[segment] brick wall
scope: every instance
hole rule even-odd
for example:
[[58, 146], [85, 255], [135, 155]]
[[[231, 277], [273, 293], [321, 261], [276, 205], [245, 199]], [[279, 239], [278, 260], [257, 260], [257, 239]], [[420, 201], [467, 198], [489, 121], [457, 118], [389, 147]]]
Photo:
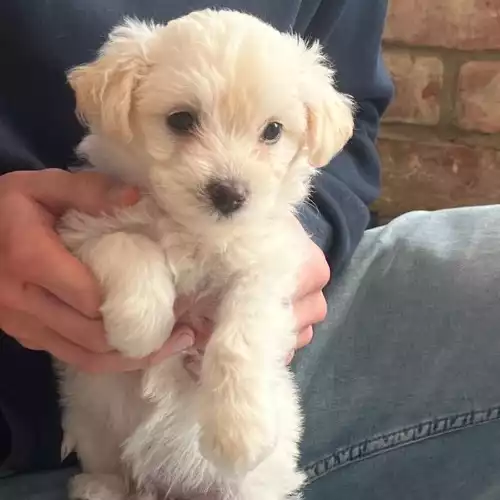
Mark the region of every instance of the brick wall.
[[500, 0], [390, 0], [384, 39], [384, 55], [387, 66], [396, 84], [396, 96], [384, 120], [379, 141], [379, 149], [383, 164], [383, 194], [375, 207], [383, 218], [389, 218], [404, 212], [417, 209], [436, 209], [455, 206], [500, 203]]

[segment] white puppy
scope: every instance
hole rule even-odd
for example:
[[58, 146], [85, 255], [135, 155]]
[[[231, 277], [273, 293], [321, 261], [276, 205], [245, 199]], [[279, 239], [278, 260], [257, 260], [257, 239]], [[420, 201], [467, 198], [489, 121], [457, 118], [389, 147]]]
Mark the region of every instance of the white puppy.
[[60, 232], [69, 249], [93, 270], [104, 290], [102, 313], [109, 344], [128, 357], [144, 357], [159, 349], [172, 332], [174, 299], [180, 295], [210, 298], [217, 303], [214, 331], [202, 357], [199, 380], [195, 382], [182, 365], [185, 357], [194, 353], [181, 353], [146, 371], [111, 375], [88, 374], [67, 366], [62, 369], [64, 452], [75, 447], [85, 472], [72, 481], [70, 497], [87, 500], [198, 498], [252, 500], [282, 500], [297, 495], [304, 479], [297, 466], [301, 419], [296, 388], [284, 359], [295, 343], [296, 327], [290, 304], [303, 256], [303, 240], [293, 219], [294, 208], [306, 197], [314, 167], [326, 164], [345, 144], [353, 132], [352, 102], [333, 88], [333, 74], [316, 43], [309, 47], [295, 36], [283, 34], [252, 16], [232, 11], [205, 10], [193, 13], [162, 26], [129, 21], [114, 30], [95, 61], [71, 70], [68, 78], [76, 94], [78, 111], [91, 130], [79, 150], [92, 166], [141, 187], [143, 195], [139, 204], [110, 216], [94, 217], [70, 211], [62, 220]]

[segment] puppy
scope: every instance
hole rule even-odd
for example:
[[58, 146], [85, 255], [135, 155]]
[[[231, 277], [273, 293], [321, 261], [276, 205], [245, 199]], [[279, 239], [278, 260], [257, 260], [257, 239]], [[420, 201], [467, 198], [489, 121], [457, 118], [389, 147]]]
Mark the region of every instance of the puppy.
[[[304, 241], [293, 218], [295, 208], [305, 199], [315, 168], [326, 164], [346, 143], [353, 132], [352, 100], [333, 89], [333, 73], [316, 43], [309, 46], [293, 35], [283, 34], [253, 16], [233, 11], [198, 11], [161, 26], [130, 20], [113, 30], [95, 61], [69, 71], [69, 81], [76, 94], [77, 110], [91, 131], [78, 150], [94, 168], [142, 188], [142, 201], [111, 216], [94, 217], [70, 211], [61, 221], [60, 232], [67, 247], [92, 269], [102, 285], [104, 300], [101, 310], [109, 344], [127, 357], [144, 357], [157, 351], [170, 335], [174, 323], [173, 304], [178, 295], [214, 300], [215, 329], [203, 353], [188, 350], [142, 372], [105, 375], [89, 374], [68, 366], [61, 367], [61, 389], [63, 401], [64, 453], [76, 448], [84, 471], [70, 485], [70, 498], [84, 500], [164, 499], [275, 500], [298, 497], [304, 477], [298, 469], [298, 445], [301, 434], [301, 416], [295, 384], [284, 360], [296, 341], [296, 326], [290, 303], [304, 255]], [[187, 357], [199, 356], [200, 379], [194, 381], [183, 366]]]

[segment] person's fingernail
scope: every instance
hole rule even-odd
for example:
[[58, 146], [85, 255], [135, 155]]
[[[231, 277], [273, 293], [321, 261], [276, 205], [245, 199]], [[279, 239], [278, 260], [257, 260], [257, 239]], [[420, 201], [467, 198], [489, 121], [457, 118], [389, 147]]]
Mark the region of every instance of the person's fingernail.
[[137, 189], [133, 187], [120, 185], [115, 185], [109, 190], [108, 194], [108, 198], [111, 203], [115, 205], [128, 205], [133, 204], [138, 201], [139, 195]]
[[170, 356], [177, 354], [188, 349], [194, 345], [195, 338], [194, 334], [191, 330], [186, 328], [180, 331], [176, 331], [174, 335], [167, 341], [164, 348], [160, 349], [157, 353], [153, 354], [149, 359], [150, 364], [155, 364]]
[[181, 352], [193, 346], [195, 341], [194, 334], [188, 329], [187, 329], [180, 332], [176, 333], [175, 337], [172, 337], [169, 343], [173, 354]]

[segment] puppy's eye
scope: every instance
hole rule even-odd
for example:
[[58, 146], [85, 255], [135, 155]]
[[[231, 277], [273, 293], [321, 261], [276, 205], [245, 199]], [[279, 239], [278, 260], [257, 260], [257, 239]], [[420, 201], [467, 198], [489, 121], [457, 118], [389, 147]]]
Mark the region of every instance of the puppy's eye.
[[187, 111], [180, 111], [172, 114], [167, 117], [167, 123], [170, 129], [177, 133], [181, 134], [185, 134], [190, 133], [198, 126], [198, 120], [196, 115], [191, 112]]
[[283, 125], [278, 122], [269, 122], [266, 126], [261, 135], [261, 140], [268, 144], [273, 144], [277, 142], [280, 138], [282, 133]]

